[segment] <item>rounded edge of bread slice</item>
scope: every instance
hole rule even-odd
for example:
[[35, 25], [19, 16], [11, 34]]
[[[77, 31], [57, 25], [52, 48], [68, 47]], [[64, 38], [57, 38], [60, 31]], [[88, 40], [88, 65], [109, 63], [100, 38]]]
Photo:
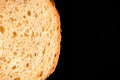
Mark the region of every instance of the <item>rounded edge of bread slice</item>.
[[[44, 80], [48, 78], [54, 71], [57, 65], [60, 53], [61, 32], [60, 25], [60, 17], [58, 12], [53, 1], [51, 3], [51, 0], [0, 0], [0, 80]], [[32, 45], [30, 41], [33, 40], [34, 45]], [[42, 11], [43, 6], [45, 6], [45, 10]], [[49, 29], [50, 26], [51, 30], [46, 34]], [[51, 45], [50, 48], [47, 46], [44, 45]], [[37, 18], [35, 19], [33, 19], [33, 16]], [[42, 14], [35, 14], [37, 13], [41, 12], [40, 13]], [[33, 26], [36, 26], [34, 29], [33, 30]], [[47, 26], [49, 28], [43, 28]], [[48, 35], [47, 38], [44, 36]], [[37, 28], [36, 28], [37, 26], [41, 29]], [[45, 49], [42, 49], [42, 45], [43, 47]], [[38, 29], [39, 32], [37, 32], [37, 29]], [[24, 45], [26, 46], [28, 47], [24, 47]], [[25, 66], [27, 67], [29, 68], [25, 68]], [[51, 33], [51, 34], [48, 33], [52, 32]], [[39, 34], [40, 36], [40, 37], [38, 36]], [[46, 61], [47, 59], [48, 61], [48, 62]], [[37, 6], [34, 5], [36, 4]], [[55, 32], [54, 30], [55, 27]], [[28, 37], [31, 36], [33, 37]], [[45, 20], [44, 18], [45, 16]], [[51, 20], [51, 24], [50, 22]], [[53, 50], [53, 54], [52, 52]], [[50, 62], [49, 60], [50, 58]]]
[[58, 44], [58, 48], [56, 52], [56, 58], [54, 59], [54, 63], [49, 71], [49, 72], [45, 78], [42, 80], [46, 80], [55, 70], [58, 63], [59, 58], [60, 54], [60, 49], [61, 45], [60, 47], [61, 37], [61, 27], [59, 26], [61, 26], [60, 22], [60, 18], [59, 13], [53, 0], [48, 0], [49, 2], [49, 3], [53, 9], [56, 16], [58, 25], [58, 30], [57, 28], [58, 32], [58, 36], [57, 40]]

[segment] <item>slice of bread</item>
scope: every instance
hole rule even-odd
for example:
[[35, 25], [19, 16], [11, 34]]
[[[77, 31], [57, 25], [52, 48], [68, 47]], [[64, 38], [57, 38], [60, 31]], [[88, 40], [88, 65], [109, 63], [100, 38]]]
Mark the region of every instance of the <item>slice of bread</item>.
[[60, 18], [55, 6], [55, 4], [49, 0], [0, 0], [0, 80], [44, 80], [53, 73], [55, 69], [58, 62], [60, 51], [61, 34], [60, 31]]

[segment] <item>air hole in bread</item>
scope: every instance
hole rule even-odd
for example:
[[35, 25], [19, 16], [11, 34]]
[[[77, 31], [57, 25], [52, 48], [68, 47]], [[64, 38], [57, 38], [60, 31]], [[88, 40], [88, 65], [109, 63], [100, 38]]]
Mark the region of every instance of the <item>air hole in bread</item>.
[[13, 0], [14, 3], [16, 0]]
[[29, 16], [31, 16], [31, 13], [28, 9], [27, 14]]
[[51, 69], [51, 71], [53, 71], [55, 67], [53, 66]]
[[9, 11], [9, 14], [12, 14], [12, 11]]
[[7, 61], [4, 57], [3, 61], [6, 62]]
[[15, 70], [16, 68], [16, 66], [14, 66], [10, 69]]
[[29, 63], [27, 63], [26, 65], [27, 69], [29, 67]]
[[50, 46], [50, 42], [49, 41], [48, 46]]
[[0, 18], [3, 18], [2, 14], [1, 16], [0, 14]]
[[6, 61], [5, 57], [1, 57], [0, 60], [2, 60], [3, 62], [7, 62]]
[[8, 0], [5, 0], [5, 2], [8, 2]]
[[34, 37], [34, 32], [32, 31], [31, 37]]
[[24, 32], [24, 36], [27, 37], [30, 35], [26, 33], [25, 34]]
[[16, 77], [18, 78], [14, 78], [14, 80], [20, 80], [20, 77]]
[[26, 29], [24, 33], [24, 36], [27, 37], [29, 36], [29, 29]]
[[7, 63], [10, 63], [10, 61], [7, 61]]
[[37, 53], [34, 53], [34, 56], [37, 56]]
[[10, 75], [10, 79], [11, 78], [14, 76]]
[[13, 52], [14, 56], [18, 55], [17, 54], [17, 52]]
[[45, 53], [45, 47], [43, 50], [43, 56]]
[[44, 11], [41, 11], [41, 15], [43, 12]]
[[14, 31], [12, 36], [14, 39], [17, 35], [16, 31], [15, 33]]
[[41, 77], [43, 75], [43, 71], [41, 71], [36, 75], [39, 77]]
[[57, 55], [58, 54], [53, 55], [56, 57]]
[[33, 54], [30, 54], [30, 58], [33, 58], [32, 55]]
[[18, 23], [17, 27], [20, 27], [21, 25], [21, 23]]
[[36, 5], [38, 6], [38, 2]]
[[13, 18], [12, 18], [9, 19], [13, 22], [17, 20]]
[[0, 26], [0, 32], [3, 34], [5, 32], [5, 28], [2, 26]]
[[24, 18], [26, 18], [25, 14], [23, 17]]

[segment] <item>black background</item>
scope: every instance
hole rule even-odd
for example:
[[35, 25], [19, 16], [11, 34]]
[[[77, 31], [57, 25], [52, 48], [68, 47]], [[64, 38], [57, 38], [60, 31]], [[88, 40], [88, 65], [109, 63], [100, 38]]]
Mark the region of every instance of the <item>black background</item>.
[[111, 79], [112, 80], [112, 79], [117, 80], [115, 79], [120, 79], [119, 77], [120, 73], [119, 75], [120, 69], [120, 47], [119, 49], [120, 43], [120, 10], [119, 12], [120, 8], [119, 1], [113, 0], [96, 0], [96, 11], [95, 9], [96, 13], [96, 48], [94, 49], [96, 52], [96, 57], [95, 55], [96, 59], [95, 58], [96, 64], [95, 63], [96, 72], [96, 80], [107, 80]]
[[[58, 64], [53, 74], [49, 75], [51, 76], [46, 79], [49, 80], [65, 80], [69, 78], [67, 77], [72, 75], [68, 75], [72, 73], [71, 68], [70, 70], [70, 66], [67, 65], [70, 63], [70, 62], [68, 58], [69, 57], [70, 59], [70, 55], [69, 54], [71, 53], [67, 52], [68, 47], [67, 49], [68, 46], [69, 45], [67, 45], [70, 40], [68, 40], [68, 38], [67, 34], [69, 34], [68, 30], [69, 30], [71, 29], [67, 27], [71, 27], [67, 25], [68, 19], [70, 18], [67, 18], [68, 14], [66, 13], [68, 9], [66, 8], [68, 3], [66, 4], [65, 0], [53, 0], [59, 13], [61, 21], [61, 26], [62, 32], [61, 33], [62, 37], [61, 46], [61, 51], [59, 59]], [[70, 48], [69, 49], [70, 51]], [[72, 80], [72, 77], [71, 78]]]

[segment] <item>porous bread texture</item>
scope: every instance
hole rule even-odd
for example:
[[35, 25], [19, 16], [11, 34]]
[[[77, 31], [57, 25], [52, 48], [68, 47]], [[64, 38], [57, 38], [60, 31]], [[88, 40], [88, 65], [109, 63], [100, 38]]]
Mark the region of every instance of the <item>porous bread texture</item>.
[[51, 74], [52, 74], [56, 67], [58, 61], [60, 50], [60, 43], [61, 39], [60, 30], [60, 20], [59, 15], [56, 9], [49, 0], [0, 0], [0, 80], [45, 80]]

